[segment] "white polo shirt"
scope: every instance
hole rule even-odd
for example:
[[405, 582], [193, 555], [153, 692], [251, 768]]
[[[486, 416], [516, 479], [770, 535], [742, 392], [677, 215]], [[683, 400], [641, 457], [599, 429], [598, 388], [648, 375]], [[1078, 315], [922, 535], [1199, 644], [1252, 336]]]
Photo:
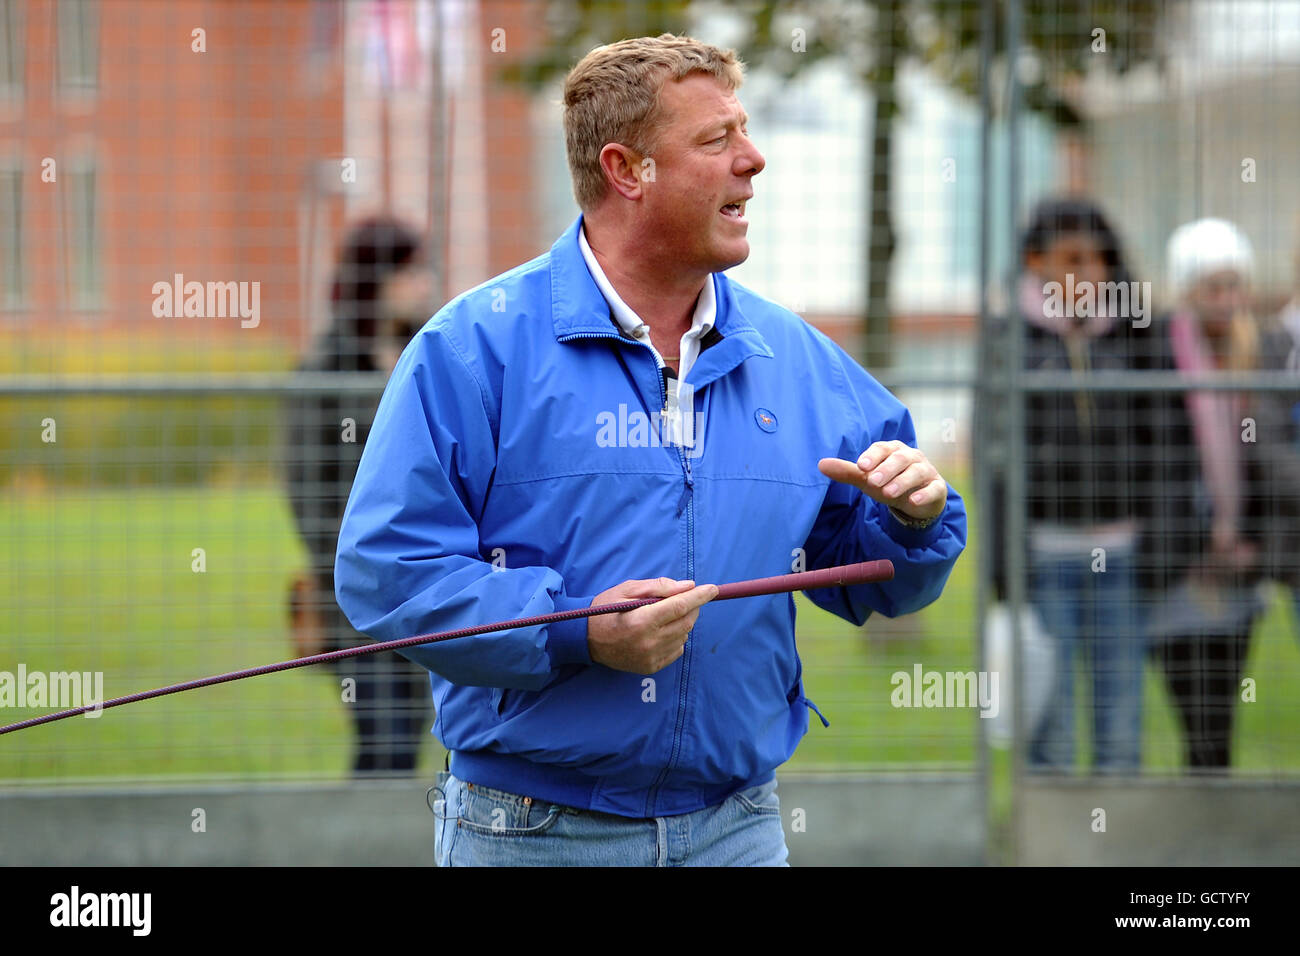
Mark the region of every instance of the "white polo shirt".
[[[621, 298], [602, 270], [586, 238], [585, 227], [579, 230], [579, 243], [583, 257], [592, 276], [610, 307], [615, 319], [628, 334], [650, 346], [658, 367], [662, 370], [666, 364], [653, 345], [649, 328]], [[692, 327], [681, 337], [677, 381], [679, 398], [682, 391], [681, 385], [700, 352], [700, 341], [712, 329], [716, 313], [715, 285], [710, 275], [697, 299]]]

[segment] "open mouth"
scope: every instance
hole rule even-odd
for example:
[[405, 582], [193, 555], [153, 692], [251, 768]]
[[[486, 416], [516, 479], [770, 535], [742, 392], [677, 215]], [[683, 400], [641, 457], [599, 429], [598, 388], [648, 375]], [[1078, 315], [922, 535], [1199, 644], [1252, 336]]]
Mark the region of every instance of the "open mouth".
[[723, 216], [734, 219], [738, 221], [747, 221], [744, 217], [746, 200], [740, 200], [735, 202], [729, 203], [721, 207], [720, 212]]

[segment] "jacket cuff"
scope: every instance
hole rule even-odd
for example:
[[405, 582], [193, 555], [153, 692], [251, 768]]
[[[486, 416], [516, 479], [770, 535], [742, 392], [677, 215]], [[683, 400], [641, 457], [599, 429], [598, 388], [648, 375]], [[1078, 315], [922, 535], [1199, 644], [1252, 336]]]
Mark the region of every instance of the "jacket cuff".
[[[591, 665], [588, 642], [588, 617], [579, 616], [569, 619], [552, 623], [547, 626], [547, 649], [554, 669], [567, 664]], [[590, 608], [594, 597], [573, 597], [559, 593], [554, 600], [554, 612]]]
[[924, 548], [935, 542], [940, 537], [948, 510], [948, 506], [923, 528], [911, 527], [901, 521], [890, 507], [881, 503], [876, 503], [884, 511], [883, 526], [891, 539], [907, 549]]

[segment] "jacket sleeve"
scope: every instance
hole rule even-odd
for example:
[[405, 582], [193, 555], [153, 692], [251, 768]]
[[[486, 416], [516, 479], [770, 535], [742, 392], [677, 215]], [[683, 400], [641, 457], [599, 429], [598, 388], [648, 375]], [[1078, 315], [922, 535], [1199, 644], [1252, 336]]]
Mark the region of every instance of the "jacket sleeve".
[[[335, 563], [336, 600], [354, 627], [378, 641], [383, 641], [590, 606], [593, 597], [568, 595], [561, 575], [549, 567], [497, 568], [482, 558], [476, 516], [483, 512], [495, 466], [498, 403], [489, 388], [473, 372], [440, 316], [435, 318], [406, 348], [383, 394], [342, 519]], [[587, 618], [580, 617], [550, 625], [522, 628], [406, 648], [401, 653], [454, 684], [539, 690], [552, 680], [560, 667], [591, 664], [587, 646]]]
[[[827, 479], [828, 485], [823, 505], [805, 546], [809, 569], [879, 559], [892, 560], [896, 577], [886, 582], [806, 591], [807, 597], [819, 606], [856, 625], [862, 625], [873, 610], [892, 617], [921, 609], [938, 598], [966, 541], [966, 516], [963, 500], [949, 484], [945, 509], [932, 525], [920, 530], [904, 526], [883, 503], [876, 502], [856, 487]], [[873, 442], [896, 439], [916, 447], [916, 436], [909, 411], [841, 349], [840, 361], [831, 363], [839, 382], [839, 395], [829, 398], [843, 425], [839, 448], [827, 450], [827, 455], [855, 461]]]

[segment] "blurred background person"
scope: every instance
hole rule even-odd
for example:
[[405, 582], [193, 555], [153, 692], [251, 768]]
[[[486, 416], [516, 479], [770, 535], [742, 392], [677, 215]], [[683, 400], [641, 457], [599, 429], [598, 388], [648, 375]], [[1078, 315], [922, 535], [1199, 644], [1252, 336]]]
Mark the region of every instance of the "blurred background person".
[[[1277, 361], [1272, 363], [1300, 378], [1300, 238], [1294, 251], [1294, 296], [1281, 308], [1276, 323], [1277, 349], [1265, 353]], [[1290, 590], [1296, 636], [1300, 638], [1300, 539], [1300, 521], [1286, 520], [1279, 533], [1273, 563], [1277, 578]], [[1277, 399], [1274, 409], [1279, 425], [1288, 435], [1291, 452], [1300, 457], [1300, 398], [1294, 393], [1275, 394]], [[1285, 494], [1288, 489], [1280, 488], [1279, 509], [1289, 519], [1299, 509], [1293, 495], [1300, 495], [1300, 487], [1292, 487], [1292, 495]], [[1296, 235], [1300, 237], [1300, 216], [1298, 216]]]
[[[1202, 391], [1169, 394], [1154, 406], [1156, 480], [1162, 491], [1154, 504], [1149, 543], [1154, 603], [1149, 634], [1184, 735], [1186, 765], [1194, 771], [1223, 772], [1230, 764], [1234, 710], [1253, 625], [1267, 605], [1256, 584], [1266, 575], [1278, 573], [1281, 487], [1296, 478], [1284, 428], [1277, 424], [1277, 400], [1238, 392]], [[1167, 244], [1169, 280], [1178, 305], [1160, 326], [1154, 368], [1192, 373], [1215, 371], [1246, 372], [1261, 368], [1261, 357], [1276, 360], [1277, 343], [1262, 330], [1248, 308], [1254, 257], [1250, 242], [1234, 224], [1218, 219], [1202, 219], [1177, 228]]]
[[[1033, 669], [1034, 655], [1025, 654], [1026, 672], [1021, 685], [1028, 701], [1046, 699], [1040, 714], [1028, 716], [1026, 759], [1029, 770], [1067, 772], [1075, 766], [1075, 662], [1083, 666], [1091, 688], [1092, 762], [1095, 772], [1137, 772], [1140, 762], [1144, 645], [1136, 590], [1141, 432], [1138, 398], [1122, 392], [1083, 391], [1033, 394], [1025, 403], [1027, 594], [1051, 645], [1046, 674]], [[1137, 342], [1132, 313], [1137, 302], [1110, 300], [1099, 285], [1130, 281], [1118, 238], [1098, 206], [1082, 198], [1051, 198], [1037, 204], [1022, 237], [1019, 307], [1024, 324], [1024, 366], [1027, 370], [1072, 373], [1128, 370], [1136, 367]], [[993, 519], [995, 592], [1000, 599], [1006, 594], [1004, 532], [1007, 510], [1004, 481], [994, 481]], [[1078, 295], [1091, 284], [1092, 304]]]
[[[291, 619], [296, 653], [306, 655], [369, 643], [369, 639], [354, 630], [335, 602], [333, 572], [340, 521], [380, 396], [342, 393], [301, 395], [288, 401], [287, 440], [297, 445], [289, 452], [288, 485], [295, 522], [310, 555], [311, 571], [292, 584]], [[331, 321], [296, 369], [305, 372], [391, 372], [405, 346], [434, 311], [432, 277], [423, 259], [419, 234], [398, 219], [378, 215], [355, 224], [347, 234], [334, 273], [331, 292]], [[413, 772], [426, 731], [431, 695], [428, 672], [392, 651], [342, 660], [333, 665], [340, 680], [355, 679], [355, 700], [345, 701], [355, 732], [353, 775]]]

